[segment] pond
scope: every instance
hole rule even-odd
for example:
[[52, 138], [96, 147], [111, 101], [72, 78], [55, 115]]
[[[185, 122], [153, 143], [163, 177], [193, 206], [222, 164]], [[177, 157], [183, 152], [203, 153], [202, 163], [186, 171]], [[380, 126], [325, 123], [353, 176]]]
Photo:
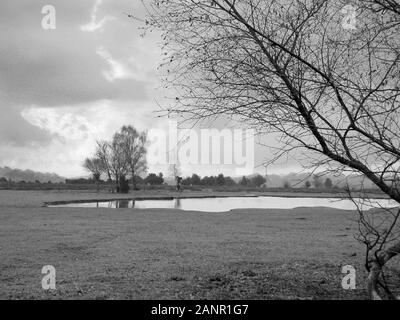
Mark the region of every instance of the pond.
[[[128, 200], [107, 201], [80, 203], [73, 203], [51, 206], [49, 207], [97, 208], [128, 209], [178, 209], [188, 211], [219, 212], [225, 212], [234, 209], [292, 209], [298, 207], [327, 207], [346, 210], [356, 210], [355, 204], [350, 199], [330, 198], [294, 198], [263, 196], [257, 197], [226, 197], [204, 198], [179, 198], [164, 200], [155, 200], [151, 199], [147, 200]], [[390, 207], [395, 207], [396, 205], [392, 200], [386, 199], [376, 199], [371, 201], [375, 206]], [[362, 209], [367, 209], [371, 208], [371, 204], [364, 204]]]

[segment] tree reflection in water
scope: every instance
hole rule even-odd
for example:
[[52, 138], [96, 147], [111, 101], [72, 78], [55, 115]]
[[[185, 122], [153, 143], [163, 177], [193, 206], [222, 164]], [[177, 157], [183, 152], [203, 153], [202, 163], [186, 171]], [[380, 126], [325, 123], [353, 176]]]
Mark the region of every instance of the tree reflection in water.
[[129, 202], [131, 201], [127, 200], [118, 200], [120, 201], [116, 201], [117, 208], [129, 208]]
[[176, 209], [181, 209], [182, 205], [181, 204], [181, 200], [180, 198], [176, 198], [175, 200], [174, 207]]

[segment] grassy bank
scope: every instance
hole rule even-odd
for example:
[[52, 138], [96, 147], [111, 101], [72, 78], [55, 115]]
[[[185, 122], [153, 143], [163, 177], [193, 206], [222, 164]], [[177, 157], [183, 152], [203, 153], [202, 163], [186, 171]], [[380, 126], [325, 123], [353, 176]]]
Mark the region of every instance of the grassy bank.
[[[216, 214], [170, 210], [160, 210], [48, 208], [41, 207], [44, 201], [54, 201], [86, 199], [95, 193], [55, 191], [51, 192], [31, 191], [1, 191], [0, 196], [0, 299], [26, 298], [43, 299], [49, 298], [62, 299], [68, 298], [107, 299], [223, 299], [365, 299], [362, 248], [352, 237], [356, 231], [355, 216], [349, 212], [323, 208], [284, 210], [236, 210], [229, 213]], [[41, 268], [45, 265], [53, 265], [57, 272], [57, 291], [46, 292], [41, 289]], [[349, 264], [357, 268], [357, 290], [348, 291], [341, 289], [341, 267]], [[139, 194], [144, 196], [175, 195], [167, 191], [155, 191]], [[101, 198], [113, 195], [99, 194]]]

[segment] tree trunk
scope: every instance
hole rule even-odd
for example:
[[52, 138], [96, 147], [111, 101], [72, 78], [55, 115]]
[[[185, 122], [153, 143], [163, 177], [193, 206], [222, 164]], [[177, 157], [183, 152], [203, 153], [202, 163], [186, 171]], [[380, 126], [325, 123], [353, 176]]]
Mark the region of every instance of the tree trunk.
[[135, 192], [136, 188], [136, 184], [135, 173], [132, 169], [132, 181], [133, 189]]
[[382, 300], [378, 292], [378, 282], [379, 276], [382, 270], [382, 268], [378, 262], [374, 260], [371, 264], [369, 273], [367, 281], [367, 288], [370, 299], [375, 300]]
[[119, 177], [116, 177], [115, 187], [116, 193], [120, 193], [120, 181]]
[[107, 173], [109, 181], [112, 181], [112, 176], [109, 170], [107, 168]]
[[[382, 273], [382, 270], [384, 266], [389, 260], [395, 256], [400, 253], [400, 241], [388, 249], [379, 254], [377, 259], [373, 260], [370, 265], [370, 269], [367, 282], [367, 287], [369, 295], [372, 300], [382, 300], [382, 296], [378, 293], [379, 278]], [[386, 291], [387, 298], [392, 299], [397, 299], [390, 291]]]

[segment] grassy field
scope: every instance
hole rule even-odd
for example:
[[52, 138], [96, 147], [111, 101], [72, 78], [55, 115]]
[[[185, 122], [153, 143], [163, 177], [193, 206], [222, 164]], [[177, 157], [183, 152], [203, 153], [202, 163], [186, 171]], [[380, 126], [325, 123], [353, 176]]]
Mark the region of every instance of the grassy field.
[[[44, 202], [112, 198], [116, 195], [74, 191], [13, 191], [1, 190], [0, 198], [0, 299], [216, 299], [365, 299], [363, 259], [363, 249], [352, 236], [356, 233], [355, 213], [325, 208], [300, 208], [293, 210], [235, 210], [228, 213], [205, 213], [168, 210], [47, 208], [42, 206]], [[41, 270], [44, 265], [52, 265], [56, 268], [57, 290], [48, 292], [41, 289]], [[341, 267], [349, 264], [357, 268], [357, 289], [348, 291], [341, 288]], [[134, 196], [173, 196], [174, 192], [166, 191], [136, 192]], [[205, 196], [206, 192], [188, 193], [184, 196], [196, 195]]]

